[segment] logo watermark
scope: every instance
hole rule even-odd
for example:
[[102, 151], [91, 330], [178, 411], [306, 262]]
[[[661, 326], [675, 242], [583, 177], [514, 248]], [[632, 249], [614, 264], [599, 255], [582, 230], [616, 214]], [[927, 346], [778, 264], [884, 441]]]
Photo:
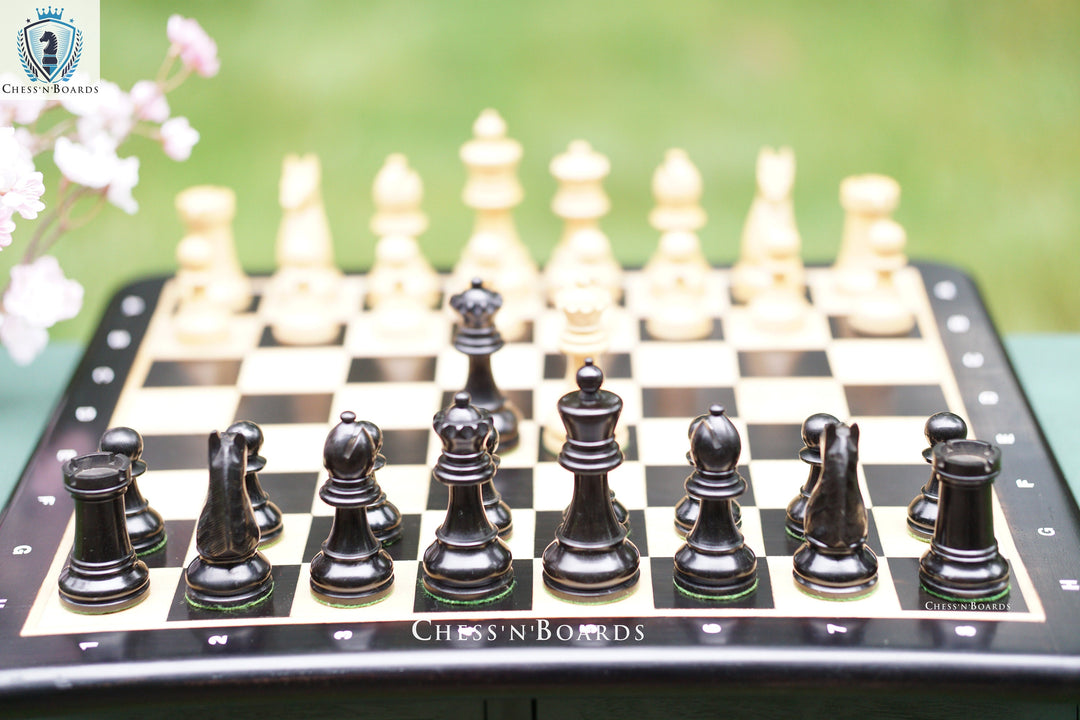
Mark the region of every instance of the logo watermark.
[[69, 0], [62, 5], [39, 6], [31, 3], [6, 2], [0, 13], [0, 97], [12, 97], [54, 94], [80, 94], [97, 92], [100, 75], [100, 13], [99, 0]]
[[645, 639], [645, 626], [641, 624], [610, 623], [606, 624], [555, 622], [545, 619], [537, 619], [526, 622], [498, 621], [475, 623], [437, 622], [429, 620], [417, 620], [412, 625], [411, 631], [414, 639], [424, 643], [514, 642], [565, 643], [593, 642], [610, 643], [629, 643], [640, 642]]

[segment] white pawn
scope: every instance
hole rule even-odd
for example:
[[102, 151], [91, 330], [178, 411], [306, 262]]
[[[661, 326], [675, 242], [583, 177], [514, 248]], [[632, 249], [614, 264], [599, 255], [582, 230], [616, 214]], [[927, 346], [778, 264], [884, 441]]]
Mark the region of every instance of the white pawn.
[[874, 254], [869, 237], [870, 227], [880, 220], [888, 219], [898, 206], [900, 197], [900, 185], [893, 179], [884, 175], [869, 174], [849, 177], [842, 181], [840, 187], [840, 202], [845, 212], [842, 242], [834, 267], [838, 289], [845, 293], [857, 295], [871, 290], [877, 283]]
[[176, 312], [173, 317], [174, 332], [180, 341], [187, 344], [211, 344], [225, 341], [228, 336], [228, 322], [232, 311], [209, 293], [209, 286], [212, 281], [211, 267], [214, 259], [214, 243], [201, 235], [189, 235], [180, 242], [177, 251], [179, 268], [176, 278], [179, 300]]
[[252, 296], [250, 279], [243, 273], [237, 257], [232, 225], [236, 211], [236, 194], [229, 188], [213, 186], [197, 186], [186, 189], [177, 195], [175, 205], [185, 227], [187, 236], [198, 235], [210, 244], [211, 259], [205, 270], [208, 274], [206, 292], [212, 301], [230, 310], [239, 312], [247, 308]]
[[679, 231], [697, 231], [705, 225], [706, 215], [700, 203], [703, 192], [703, 184], [701, 174], [691, 161], [683, 149], [673, 148], [667, 151], [662, 163], [655, 172], [652, 179], [652, 189], [655, 205], [649, 216], [649, 223], [660, 232]]
[[[583, 365], [586, 358], [591, 357], [599, 363], [599, 358], [609, 347], [609, 334], [603, 323], [604, 314], [611, 304], [610, 295], [601, 287], [583, 284], [563, 289], [558, 295], [556, 305], [565, 315], [565, 325], [559, 339], [559, 348], [566, 356], [566, 371], [563, 381], [563, 394], [577, 389], [576, 372]], [[566, 440], [565, 428], [553, 404], [543, 431], [543, 446], [553, 454], [558, 454]]]
[[404, 235], [389, 235], [380, 238], [375, 247], [375, 260], [367, 279], [368, 305], [373, 308], [379, 308], [388, 298], [406, 295], [413, 298], [417, 306], [425, 309], [435, 307], [441, 294], [439, 278], [422, 254], [417, 241], [412, 237]]
[[425, 308], [435, 307], [440, 297], [440, 280], [438, 274], [423, 255], [416, 237], [427, 229], [428, 219], [421, 209], [423, 187], [419, 175], [410, 168], [404, 154], [390, 154], [377, 174], [373, 186], [373, 198], [376, 211], [371, 221], [371, 229], [379, 239], [376, 245], [374, 263], [368, 275], [368, 304], [374, 308], [379, 306], [386, 297], [399, 294], [398, 285]]
[[876, 272], [876, 286], [856, 300], [856, 311], [849, 316], [848, 323], [858, 333], [871, 336], [902, 336], [910, 332], [915, 324], [914, 314], [905, 303], [894, 281], [895, 273], [906, 266], [907, 260], [903, 252], [906, 242], [906, 234], [902, 226], [890, 219], [883, 219], [871, 224], [868, 233], [869, 245], [874, 254], [868, 261]]
[[792, 194], [795, 175], [795, 157], [791, 148], [785, 147], [775, 150], [765, 147], [759, 152], [756, 169], [757, 190], [742, 232], [740, 257], [732, 271], [731, 290], [736, 302], [748, 303], [756, 294], [771, 287], [774, 280], [768, 264], [768, 244], [776, 229], [800, 241], [795, 221]]
[[402, 339], [413, 339], [426, 337], [430, 329], [428, 323], [432, 314], [429, 306], [415, 290], [408, 287], [404, 279], [398, 278], [392, 286], [381, 288], [378, 305], [373, 306], [372, 314], [375, 332], [382, 337]]
[[581, 285], [595, 285], [603, 288], [608, 294], [612, 302], [617, 302], [623, 297], [622, 268], [613, 257], [609, 240], [605, 234], [597, 228], [586, 227], [578, 230], [569, 238], [563, 263], [556, 273], [549, 265], [548, 274], [549, 291], [555, 299], [566, 288]]
[[652, 337], [665, 340], [681, 341], [706, 338], [711, 334], [713, 323], [705, 302], [708, 268], [700, 264], [700, 247], [696, 233], [687, 231], [669, 231], [662, 235], [658, 251], [646, 274], [650, 299], [646, 320], [646, 328]]
[[[499, 256], [503, 264], [519, 266], [520, 270], [533, 276], [528, 282], [533, 283], [537, 272], [536, 264], [518, 234], [511, 211], [523, 201], [524, 193], [516, 173], [522, 154], [520, 142], [507, 137], [507, 124], [494, 109], [485, 109], [473, 124], [474, 137], [461, 148], [460, 156], [468, 171], [468, 178], [463, 193], [464, 204], [475, 211], [476, 215], [472, 236], [489, 233], [500, 241]], [[472, 276], [466, 268], [477, 261], [470, 243], [466, 247], [454, 271], [455, 276], [467, 278], [466, 286]]]
[[770, 286], [756, 293], [748, 304], [748, 312], [755, 325], [761, 329], [773, 333], [788, 333], [798, 331], [803, 325], [810, 308], [805, 296], [805, 287], [802, 281], [803, 267], [798, 255], [799, 237], [783, 226], [771, 228], [765, 248], [767, 253], [763, 268], [771, 280]]

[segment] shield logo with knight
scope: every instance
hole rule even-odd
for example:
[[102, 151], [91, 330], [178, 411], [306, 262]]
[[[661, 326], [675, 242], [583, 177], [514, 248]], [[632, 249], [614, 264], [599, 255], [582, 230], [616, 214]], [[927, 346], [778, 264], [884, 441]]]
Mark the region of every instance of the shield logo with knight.
[[62, 20], [64, 8], [53, 9], [50, 5], [47, 10], [37, 9], [37, 21], [29, 21], [18, 33], [18, 45], [20, 60], [28, 78], [33, 82], [55, 83], [68, 81], [74, 72], [80, 58], [82, 49], [82, 33], [72, 22]]

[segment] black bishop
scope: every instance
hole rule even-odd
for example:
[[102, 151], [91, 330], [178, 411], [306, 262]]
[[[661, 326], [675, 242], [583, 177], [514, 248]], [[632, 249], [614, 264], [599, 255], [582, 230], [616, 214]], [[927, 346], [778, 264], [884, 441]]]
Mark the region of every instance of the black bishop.
[[722, 406], [713, 404], [707, 414], [696, 417], [690, 425], [690, 459], [695, 471], [685, 480], [688, 496], [698, 501], [699, 513], [685, 543], [676, 553], [674, 559], [674, 582], [677, 587], [688, 594], [717, 599], [732, 599], [752, 592], [757, 586], [757, 560], [752, 550], [745, 545], [744, 539], [737, 527], [733, 510], [734, 500], [746, 490], [747, 484], [736, 470], [741, 452], [741, 439]]
[[372, 531], [367, 510], [383, 495], [375, 481], [374, 472], [378, 456], [379, 438], [377, 427], [368, 422], [358, 422], [355, 413], [347, 411], [341, 414], [339, 423], [329, 433], [324, 445], [324, 465], [329, 475], [319, 492], [321, 499], [336, 510], [329, 535], [310, 564], [310, 586], [315, 598], [329, 605], [352, 606], [372, 603], [385, 597], [392, 589], [394, 577], [392, 560]]

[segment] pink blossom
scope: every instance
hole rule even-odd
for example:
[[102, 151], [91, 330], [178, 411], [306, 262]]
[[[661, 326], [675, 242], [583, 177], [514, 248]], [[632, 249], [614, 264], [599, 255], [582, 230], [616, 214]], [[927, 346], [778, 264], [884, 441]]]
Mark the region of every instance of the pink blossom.
[[77, 122], [77, 133], [81, 142], [89, 143], [100, 135], [105, 135], [110, 139], [115, 147], [129, 135], [135, 122], [134, 114], [135, 108], [131, 98], [114, 83], [102, 80], [99, 84], [99, 91], [95, 96], [96, 105], [79, 108], [83, 111]]
[[[0, 99], [0, 125], [5, 126], [15, 123], [24, 125], [34, 123], [45, 108], [48, 101], [40, 95], [11, 95]], [[18, 77], [10, 73], [1, 73], [0, 78], [0, 85], [19, 84]]]
[[106, 187], [113, 177], [115, 166], [118, 161], [114, 147], [105, 136], [100, 136], [88, 144], [77, 143], [66, 137], [57, 138], [54, 149], [54, 162], [64, 176], [72, 182], [91, 188], [98, 189]]
[[22, 179], [36, 170], [29, 149], [20, 142], [13, 127], [0, 127], [0, 193], [7, 192]]
[[0, 197], [0, 204], [14, 212], [18, 212], [24, 219], [35, 219], [37, 215], [46, 206], [39, 199], [44, 193], [43, 176], [41, 172], [34, 172], [23, 176], [5, 193]]
[[139, 158], [134, 156], [117, 160], [113, 175], [108, 187], [107, 198], [110, 203], [129, 214], [135, 214], [138, 210], [138, 204], [132, 194], [132, 190], [139, 181]]
[[12, 233], [15, 229], [15, 224], [12, 218], [12, 209], [0, 206], [0, 250], [11, 245], [12, 241]]
[[185, 18], [179, 15], [172, 15], [167, 22], [167, 36], [174, 50], [178, 52], [184, 65], [194, 70], [204, 77], [211, 77], [217, 74], [220, 64], [217, 54], [217, 45], [207, 34], [196, 20]]
[[13, 361], [18, 365], [25, 366], [30, 364], [33, 360], [45, 347], [48, 341], [48, 334], [46, 329], [29, 324], [23, 318], [11, 315], [7, 316], [0, 314], [0, 344], [6, 347]]
[[75, 317], [81, 308], [83, 297], [83, 287], [76, 281], [66, 278], [55, 257], [45, 255], [29, 264], [19, 264], [10, 269], [11, 282], [2, 300], [9, 321], [15, 315], [34, 327], [47, 328], [59, 321]]
[[157, 83], [147, 80], [142, 80], [135, 83], [130, 92], [129, 96], [137, 119], [158, 123], [163, 123], [168, 119], [170, 111], [169, 105], [161, 88]]
[[200, 138], [200, 133], [191, 127], [188, 118], [181, 116], [167, 120], [161, 127], [161, 138], [163, 142], [164, 151], [172, 160], [183, 161], [189, 158], [193, 147]]

